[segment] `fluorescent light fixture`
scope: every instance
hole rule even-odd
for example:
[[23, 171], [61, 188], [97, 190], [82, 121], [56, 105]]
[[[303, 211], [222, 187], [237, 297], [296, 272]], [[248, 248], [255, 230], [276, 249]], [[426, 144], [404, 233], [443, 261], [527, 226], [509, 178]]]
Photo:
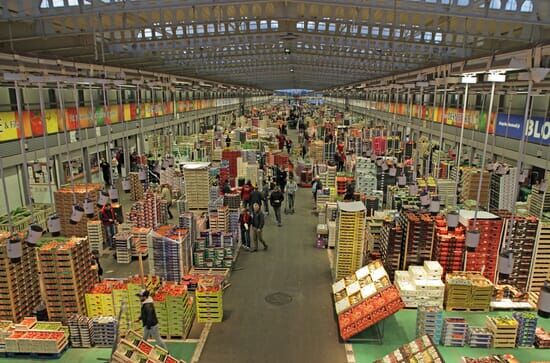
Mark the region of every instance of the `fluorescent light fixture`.
[[461, 83], [466, 84], [473, 84], [477, 83], [477, 76], [474, 74], [463, 74], [461, 78]]
[[505, 72], [499, 72], [491, 71], [489, 74], [485, 75], [485, 80], [489, 82], [501, 83], [506, 81], [506, 76]]
[[203, 87], [212, 87], [212, 85], [204, 82], [200, 82], [199, 85]]

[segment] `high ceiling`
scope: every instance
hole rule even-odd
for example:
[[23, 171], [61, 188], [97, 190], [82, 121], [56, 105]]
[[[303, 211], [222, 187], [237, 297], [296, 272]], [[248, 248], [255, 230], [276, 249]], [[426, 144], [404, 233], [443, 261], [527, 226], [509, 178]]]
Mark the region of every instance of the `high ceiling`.
[[176, 74], [268, 89], [295, 88], [322, 89], [464, 58], [491, 54], [496, 51], [523, 47], [550, 40], [550, 0], [322, 0], [318, 1], [148, 0], [0, 0], [0, 52], [6, 52], [141, 69]]

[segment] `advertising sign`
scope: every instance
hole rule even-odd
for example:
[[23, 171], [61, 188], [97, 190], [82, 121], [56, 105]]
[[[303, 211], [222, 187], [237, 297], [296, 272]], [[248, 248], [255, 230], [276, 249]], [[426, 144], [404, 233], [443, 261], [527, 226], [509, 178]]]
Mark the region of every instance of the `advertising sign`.
[[509, 115], [505, 113], [500, 113], [497, 115], [496, 134], [499, 136], [517, 139], [521, 139], [523, 129], [528, 141], [537, 144], [550, 145], [550, 119], [544, 119], [544, 117], [533, 117], [528, 120], [526, 124], [524, 122], [524, 117], [521, 115]]

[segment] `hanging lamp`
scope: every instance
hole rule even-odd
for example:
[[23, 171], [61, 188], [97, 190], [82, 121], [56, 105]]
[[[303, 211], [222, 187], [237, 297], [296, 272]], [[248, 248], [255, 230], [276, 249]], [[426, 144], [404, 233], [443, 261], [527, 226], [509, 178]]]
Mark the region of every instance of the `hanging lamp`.
[[65, 109], [63, 95], [61, 91], [60, 83], [58, 80], [57, 85], [57, 90], [59, 102], [61, 110], [61, 119], [64, 131], [65, 144], [66, 148], [66, 157], [69, 164], [69, 171], [71, 183], [73, 198], [73, 203], [72, 212], [69, 220], [70, 224], [78, 224], [81, 220], [84, 214], [84, 208], [78, 204], [76, 197], [74, 178], [73, 173], [71, 167], [71, 160], [69, 146], [69, 140], [67, 131], [68, 125], [65, 118]]
[[14, 81], [14, 88], [16, 96], [17, 116], [20, 136], [19, 143], [23, 158], [23, 166], [22, 173], [23, 177], [27, 182], [25, 185], [26, 193], [24, 193], [25, 201], [31, 213], [31, 223], [28, 228], [25, 238], [25, 242], [31, 246], [35, 246], [42, 236], [44, 231], [42, 227], [37, 223], [33, 205], [32, 192], [29, 185], [30, 179], [28, 170], [29, 166], [27, 157], [26, 136], [26, 131], [24, 126], [22, 105], [21, 98], [21, 90], [23, 94], [26, 88], [24, 84], [22, 89], [20, 89], [17, 81]]

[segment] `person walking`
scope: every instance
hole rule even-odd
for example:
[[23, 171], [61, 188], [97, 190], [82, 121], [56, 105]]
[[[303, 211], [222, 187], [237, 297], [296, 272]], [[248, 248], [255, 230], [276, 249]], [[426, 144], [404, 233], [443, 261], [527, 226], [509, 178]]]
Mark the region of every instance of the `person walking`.
[[242, 186], [241, 191], [241, 199], [245, 208], [248, 208], [250, 199], [250, 195], [252, 191], [252, 184], [250, 180], [249, 180]]
[[172, 194], [168, 184], [164, 184], [161, 191], [161, 199], [165, 201], [167, 204], [167, 211], [169, 219], [173, 219], [173, 215], [170, 209], [172, 204]]
[[281, 213], [281, 207], [284, 200], [284, 196], [279, 186], [276, 186], [274, 191], [271, 193], [270, 198], [270, 202], [272, 207], [273, 207], [278, 226], [280, 227], [282, 226]]
[[264, 181], [262, 187], [262, 197], [265, 213], [267, 215], [269, 215], [269, 204], [268, 202], [271, 190], [270, 187], [270, 182], [268, 181]]
[[141, 304], [141, 311], [140, 318], [136, 322], [142, 321], [143, 327], [143, 340], [146, 341], [151, 337], [156, 341], [157, 345], [167, 350], [167, 347], [165, 343], [161, 338], [153, 299], [150, 295], [149, 291], [143, 290], [139, 293], [135, 295], [140, 298]]
[[104, 182], [106, 186], [110, 186], [111, 184], [110, 179], [111, 181], [111, 174], [109, 162], [108, 164], [105, 160], [106, 159], [102, 159], [100, 165], [100, 169], [101, 167]]
[[288, 138], [287, 136], [286, 141], [286, 146], [287, 152], [290, 156], [292, 145], [292, 141], [289, 136]]
[[105, 229], [107, 246], [112, 249], [114, 248], [113, 242], [113, 238], [116, 232], [115, 227], [117, 223], [117, 217], [115, 211], [111, 207], [111, 203], [106, 203], [104, 207], [100, 210], [100, 218], [102, 222]]
[[93, 270], [97, 272], [98, 282], [101, 282], [102, 280], [103, 271], [102, 267], [100, 263], [99, 252], [94, 250], [92, 253], [91, 267], [92, 269]]
[[268, 250], [268, 246], [264, 240], [262, 233], [265, 222], [265, 218], [263, 213], [260, 208], [260, 204], [253, 204], [253, 211], [251, 219], [251, 227], [252, 225], [251, 232], [252, 236], [251, 237], [253, 244], [251, 252], [255, 252], [258, 250], [258, 246], [259, 242], [263, 244], [264, 250]]
[[228, 179], [226, 179], [223, 185], [222, 190], [222, 194], [227, 194], [231, 193], [231, 188], [230, 183]]
[[252, 209], [253, 204], [257, 203], [260, 205], [260, 209], [261, 207], [263, 202], [263, 198], [262, 194], [257, 188], [255, 185], [252, 185], [252, 191], [250, 194], [249, 203], [249, 207], [251, 211]]
[[249, 214], [249, 210], [246, 208], [242, 208], [241, 213], [239, 217], [240, 230], [241, 234], [242, 245], [244, 249], [249, 250], [251, 246], [250, 239], [250, 229], [251, 215]]
[[226, 147], [229, 148], [231, 144], [231, 140], [232, 141], [230, 136], [228, 133], [227, 136], [225, 139]]
[[319, 176], [317, 175], [314, 180], [314, 181], [312, 185], [312, 191], [314, 202], [314, 208], [318, 207], [317, 206], [317, 192], [323, 189], [323, 186]]
[[355, 189], [353, 183], [350, 181], [349, 180], [346, 184], [346, 189], [345, 194], [343, 198], [344, 201], [353, 201], [355, 197]]
[[292, 173], [289, 173], [289, 179], [286, 185], [285, 190], [286, 195], [287, 193], [288, 201], [288, 205], [289, 213], [294, 214], [295, 194], [297, 192], [298, 186], [296, 182]]

